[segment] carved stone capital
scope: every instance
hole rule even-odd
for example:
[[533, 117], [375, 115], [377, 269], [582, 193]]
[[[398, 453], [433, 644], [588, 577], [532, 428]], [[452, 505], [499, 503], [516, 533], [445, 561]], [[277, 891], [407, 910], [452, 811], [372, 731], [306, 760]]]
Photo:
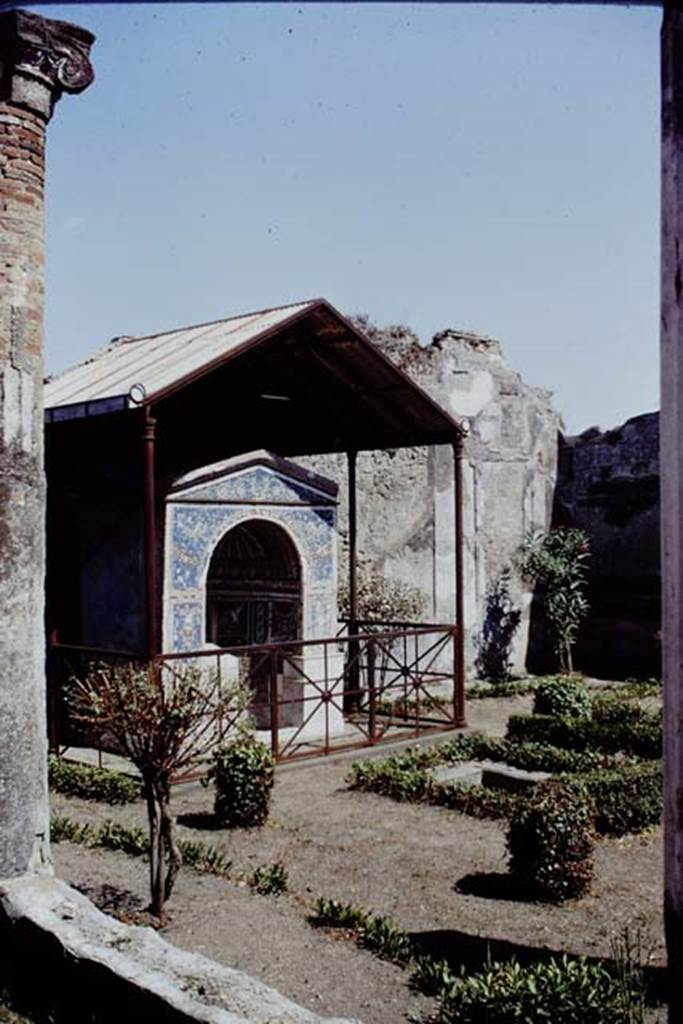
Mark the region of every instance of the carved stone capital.
[[0, 100], [10, 101], [48, 119], [51, 115], [54, 105], [64, 92], [77, 93], [82, 91], [93, 81], [94, 73], [89, 56], [94, 37], [89, 31], [69, 23], [46, 18], [21, 10], [15, 10], [0, 15]]

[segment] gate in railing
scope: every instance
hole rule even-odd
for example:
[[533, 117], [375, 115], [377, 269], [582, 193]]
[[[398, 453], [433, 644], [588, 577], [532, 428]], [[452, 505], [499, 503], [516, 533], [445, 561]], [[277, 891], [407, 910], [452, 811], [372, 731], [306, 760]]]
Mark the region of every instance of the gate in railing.
[[[275, 757], [279, 762], [377, 744], [384, 741], [457, 727], [464, 723], [464, 708], [457, 684], [457, 627], [449, 625], [380, 624], [363, 622], [348, 627], [342, 636], [317, 640], [162, 654], [149, 663], [129, 654], [58, 644], [51, 645], [51, 746], [84, 744], [83, 737], [69, 735], [62, 694], [69, 678], [83, 676], [97, 663], [127, 660], [142, 669], [172, 674], [175, 666], [197, 666], [199, 677], [210, 672], [226, 688], [246, 683], [253, 694], [248, 707], [260, 738], [268, 739]], [[235, 722], [241, 713], [236, 700], [234, 709], [226, 714]], [[88, 745], [96, 745], [96, 738], [90, 737]]]

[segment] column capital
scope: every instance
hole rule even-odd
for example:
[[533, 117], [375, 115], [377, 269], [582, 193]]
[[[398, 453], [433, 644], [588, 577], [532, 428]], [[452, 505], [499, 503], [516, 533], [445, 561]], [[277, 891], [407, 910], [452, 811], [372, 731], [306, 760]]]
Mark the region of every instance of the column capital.
[[64, 92], [80, 93], [93, 81], [94, 73], [89, 57], [91, 47], [95, 37], [88, 31], [71, 23], [45, 18], [20, 9], [0, 14], [0, 102], [8, 102], [29, 110], [47, 120], [51, 117], [54, 105]]

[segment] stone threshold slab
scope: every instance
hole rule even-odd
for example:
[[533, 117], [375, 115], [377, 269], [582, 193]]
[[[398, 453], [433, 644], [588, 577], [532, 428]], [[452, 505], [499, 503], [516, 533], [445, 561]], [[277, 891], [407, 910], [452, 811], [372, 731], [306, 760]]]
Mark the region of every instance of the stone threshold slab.
[[504, 789], [512, 791], [522, 791], [552, 777], [550, 773], [539, 771], [529, 771], [513, 767], [501, 762], [484, 760], [463, 762], [453, 765], [443, 765], [431, 769], [430, 773], [434, 781], [442, 784], [481, 785], [496, 789]]
[[26, 876], [0, 881], [0, 946], [3, 950], [0, 979], [9, 980], [20, 999], [40, 1010], [53, 1012], [55, 1021], [77, 1024], [87, 1021], [108, 1024], [142, 1020], [163, 1024], [360, 1024], [357, 1020], [322, 1018], [293, 1002], [248, 974], [170, 945], [151, 928], [126, 925], [98, 910], [86, 897], [56, 878], [39, 876]]

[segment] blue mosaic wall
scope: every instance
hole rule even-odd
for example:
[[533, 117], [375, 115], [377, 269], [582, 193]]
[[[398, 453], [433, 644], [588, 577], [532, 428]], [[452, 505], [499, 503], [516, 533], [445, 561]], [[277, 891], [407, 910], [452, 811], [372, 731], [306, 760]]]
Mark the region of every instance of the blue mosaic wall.
[[[174, 651], [198, 649], [205, 645], [205, 583], [211, 556], [221, 538], [233, 527], [249, 519], [264, 519], [282, 526], [294, 542], [302, 562], [304, 639], [333, 635], [336, 631], [336, 509], [328, 503], [322, 508], [320, 494], [266, 467], [255, 467], [227, 477], [191, 487], [171, 496], [167, 504], [165, 548], [164, 613], [164, 649]], [[239, 501], [301, 501], [307, 499], [315, 504], [310, 507], [239, 505]], [[202, 504], [192, 502], [192, 498], [201, 499]]]

